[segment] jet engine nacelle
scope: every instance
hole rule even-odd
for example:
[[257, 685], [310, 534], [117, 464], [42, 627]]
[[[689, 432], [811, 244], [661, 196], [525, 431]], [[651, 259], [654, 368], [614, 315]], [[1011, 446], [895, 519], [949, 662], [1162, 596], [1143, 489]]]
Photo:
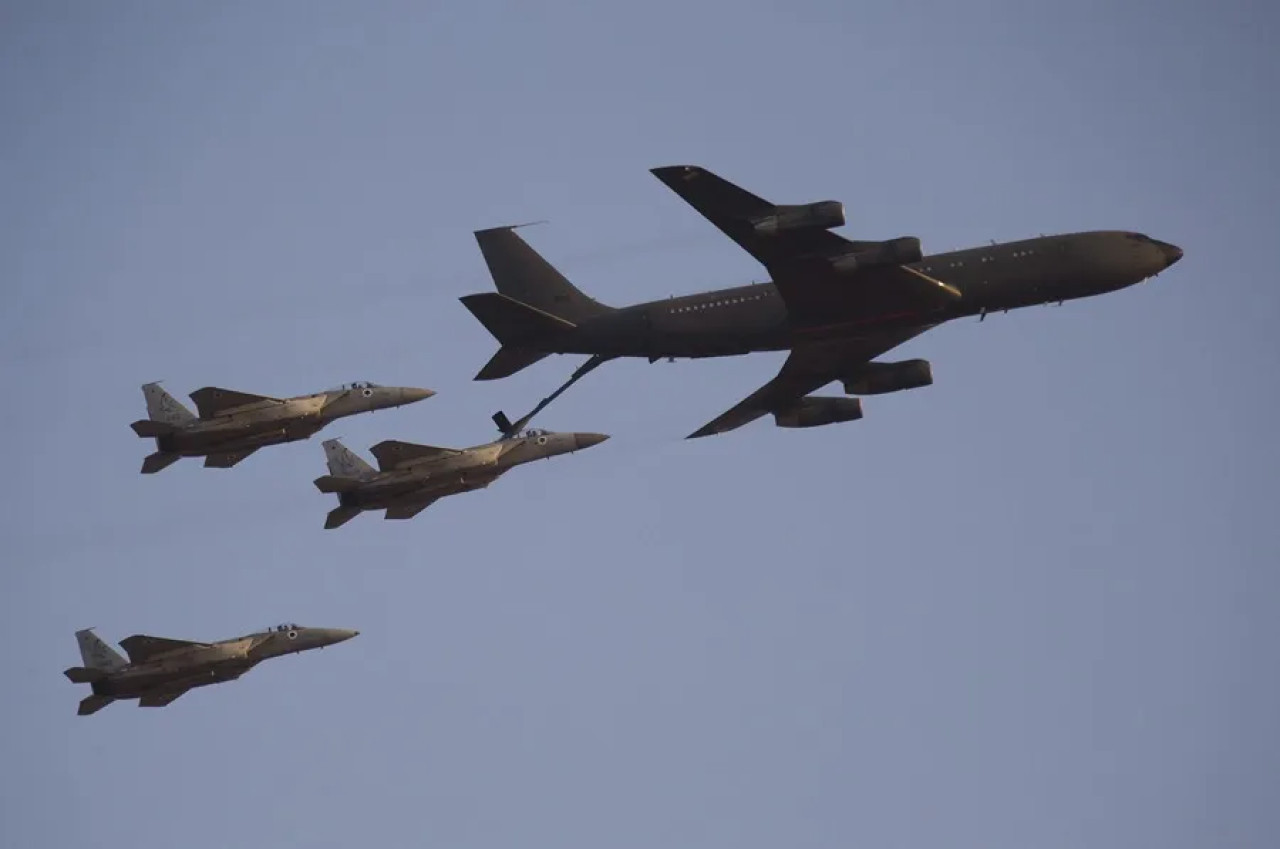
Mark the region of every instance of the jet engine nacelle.
[[852, 273], [856, 270], [881, 266], [902, 265], [920, 262], [923, 257], [920, 240], [915, 237], [900, 237], [878, 243], [874, 246], [858, 251], [831, 257], [830, 263], [833, 270], [842, 274]]
[[860, 400], [856, 398], [816, 397], [804, 397], [788, 409], [774, 413], [775, 423], [778, 427], [789, 428], [807, 428], [862, 419], [863, 413]]
[[872, 395], [888, 393], [927, 386], [933, 383], [930, 363], [922, 358], [892, 363], [868, 363], [851, 376], [842, 379], [845, 393], [852, 395]]
[[821, 229], [828, 229], [845, 225], [843, 204], [837, 201], [827, 200], [804, 205], [777, 205], [771, 214], [752, 220], [752, 226], [756, 233], [770, 236], [789, 231]]

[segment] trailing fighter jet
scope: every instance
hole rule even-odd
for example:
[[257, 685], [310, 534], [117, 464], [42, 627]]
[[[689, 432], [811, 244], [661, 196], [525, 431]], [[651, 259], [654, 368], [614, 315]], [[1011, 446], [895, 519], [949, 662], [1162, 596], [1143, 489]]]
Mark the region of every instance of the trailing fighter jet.
[[80, 702], [78, 714], [82, 716], [94, 713], [119, 699], [139, 699], [139, 707], [163, 707], [193, 688], [234, 680], [266, 659], [332, 645], [359, 635], [353, 630], [302, 627], [290, 623], [234, 639], [211, 643], [194, 642], [141, 635], [130, 636], [119, 643], [128, 655], [128, 661], [89, 629], [77, 631], [76, 635], [84, 666], [68, 668], [64, 673], [71, 682], [91, 684], [92, 693]]
[[155, 439], [157, 451], [143, 460], [142, 474], [156, 473], [183, 457], [205, 457], [204, 467], [230, 468], [264, 446], [308, 439], [335, 419], [372, 411], [406, 405], [434, 396], [433, 390], [407, 387], [384, 387], [368, 382], [356, 382], [319, 393], [282, 399], [211, 387], [200, 388], [190, 395], [198, 410], [198, 417], [154, 382], [142, 386], [149, 418], [133, 422], [131, 426], [139, 437]]
[[336, 439], [323, 442], [330, 474], [315, 479], [314, 484], [322, 493], [337, 493], [340, 505], [327, 515], [325, 529], [338, 528], [365, 510], [385, 509], [384, 519], [410, 519], [442, 497], [484, 488], [515, 466], [591, 447], [608, 439], [608, 435], [593, 433], [559, 433], [532, 428], [518, 435], [463, 449], [445, 448], [388, 440], [374, 446], [371, 450], [380, 467], [376, 470]]
[[691, 438], [729, 431], [770, 413], [779, 427], [812, 427], [862, 418], [860, 399], [809, 395], [836, 380], [848, 395], [872, 395], [928, 386], [934, 381], [929, 361], [880, 362], [875, 359], [947, 320], [1103, 294], [1146, 280], [1177, 262], [1184, 255], [1179, 247], [1128, 231], [1096, 231], [1050, 236], [924, 256], [919, 238], [907, 236], [881, 241], [854, 241], [831, 231], [845, 223], [843, 204], [831, 200], [802, 205], [774, 205], [699, 166], [671, 166], [652, 169], [653, 174], [765, 267], [773, 281], [616, 308], [604, 306], [581, 292], [507, 226], [474, 234], [498, 291], [464, 296], [462, 302], [502, 345], [476, 377], [477, 381], [507, 377], [555, 352], [593, 355], [569, 381], [513, 426], [501, 412], [495, 418], [501, 429], [522, 426], [575, 381], [605, 361], [618, 357], [683, 358], [730, 356], [760, 351], [790, 350], [779, 374], [732, 409], [691, 434]]

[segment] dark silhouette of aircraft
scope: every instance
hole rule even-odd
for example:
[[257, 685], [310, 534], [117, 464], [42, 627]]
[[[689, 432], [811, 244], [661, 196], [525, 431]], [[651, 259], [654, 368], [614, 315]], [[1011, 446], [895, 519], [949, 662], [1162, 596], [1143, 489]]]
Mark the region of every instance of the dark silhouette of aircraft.
[[498, 292], [466, 295], [460, 300], [502, 345], [476, 377], [477, 381], [507, 377], [553, 353], [592, 355], [568, 382], [514, 424], [500, 411], [493, 418], [505, 435], [515, 432], [577, 380], [606, 361], [619, 357], [682, 358], [731, 356], [760, 351], [790, 350], [789, 358], [773, 379], [690, 437], [724, 433], [771, 413], [779, 427], [813, 427], [862, 418], [860, 398], [812, 396], [812, 392], [838, 380], [847, 396], [874, 395], [931, 385], [929, 361], [880, 362], [875, 359], [935, 326], [954, 319], [1108, 293], [1148, 279], [1182, 258], [1181, 248], [1131, 231], [1091, 231], [1041, 237], [924, 256], [918, 238], [907, 236], [881, 241], [852, 241], [831, 231], [845, 223], [843, 204], [830, 200], [801, 205], [775, 205], [698, 166], [667, 166], [651, 172], [766, 268], [772, 281], [617, 308], [607, 307], [581, 292], [507, 226], [474, 233]]

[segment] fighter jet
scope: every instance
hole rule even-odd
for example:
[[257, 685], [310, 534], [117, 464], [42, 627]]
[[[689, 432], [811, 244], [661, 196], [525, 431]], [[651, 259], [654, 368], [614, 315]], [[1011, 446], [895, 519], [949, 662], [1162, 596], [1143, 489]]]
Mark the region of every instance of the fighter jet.
[[204, 467], [230, 468], [264, 446], [308, 439], [335, 419], [372, 411], [406, 405], [434, 396], [433, 390], [407, 387], [385, 387], [362, 380], [314, 394], [283, 399], [212, 387], [202, 387], [189, 395], [199, 411], [198, 417], [154, 382], [142, 386], [149, 418], [133, 422], [131, 426], [139, 437], [155, 439], [157, 451], [144, 459], [141, 470], [142, 474], [155, 474], [183, 457], [205, 457]]
[[120, 642], [128, 656], [128, 661], [89, 629], [75, 632], [84, 666], [69, 668], [63, 672], [72, 683], [90, 683], [93, 692], [79, 703], [78, 716], [90, 715], [120, 699], [138, 699], [139, 707], [163, 707], [193, 688], [234, 680], [264, 660], [335, 644], [359, 635], [355, 630], [313, 628], [289, 624], [234, 639], [211, 643], [194, 642], [135, 634]]
[[591, 447], [608, 439], [608, 435], [593, 433], [559, 433], [536, 429], [530, 429], [518, 435], [463, 449], [446, 448], [389, 440], [376, 444], [371, 450], [380, 467], [376, 470], [336, 439], [323, 442], [329, 473], [313, 481], [321, 493], [337, 493], [340, 505], [328, 514], [325, 529], [334, 529], [346, 523], [363, 511], [385, 509], [384, 519], [410, 519], [442, 497], [484, 488], [515, 466]]
[[652, 168], [656, 177], [765, 267], [772, 282], [694, 294], [619, 308], [608, 307], [583, 293], [507, 226], [474, 233], [498, 291], [466, 295], [460, 300], [499, 342], [500, 349], [475, 377], [479, 381], [507, 377], [553, 353], [593, 355], [570, 380], [513, 426], [518, 428], [578, 379], [605, 361], [619, 357], [644, 357], [648, 360], [730, 356], [777, 349], [791, 352], [779, 374], [732, 409], [691, 434], [691, 438], [725, 432], [772, 413], [778, 427], [807, 428], [862, 418], [860, 398], [810, 396], [828, 383], [840, 382], [846, 395], [874, 395], [927, 386], [934, 382], [930, 362], [920, 359], [881, 363], [876, 358], [949, 320], [1104, 294], [1144, 281], [1167, 269], [1183, 256], [1182, 248], [1132, 231], [1094, 231], [1049, 236], [924, 256], [919, 238], [910, 235], [881, 241], [850, 240], [831, 230], [846, 223], [843, 203], [831, 200], [799, 205], [776, 205], [696, 165]]

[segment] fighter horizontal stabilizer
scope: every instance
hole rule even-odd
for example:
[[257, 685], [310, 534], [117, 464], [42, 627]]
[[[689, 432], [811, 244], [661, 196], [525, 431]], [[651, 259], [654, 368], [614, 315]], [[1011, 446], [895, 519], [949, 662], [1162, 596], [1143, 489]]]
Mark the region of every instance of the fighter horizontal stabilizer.
[[164, 469], [181, 459], [181, 455], [174, 453], [161, 451], [153, 453], [145, 458], [141, 468], [141, 474], [154, 474]]
[[334, 529], [339, 527], [353, 519], [361, 512], [359, 508], [355, 507], [341, 506], [330, 511], [327, 515], [324, 529]]
[[84, 698], [79, 704], [77, 715], [84, 716], [95, 713], [115, 701], [114, 697], [94, 694]]
[[207, 468], [231, 468], [255, 452], [257, 447], [239, 451], [224, 451], [211, 453], [206, 456], [203, 466]]
[[282, 403], [281, 399], [214, 387], [204, 387], [194, 392], [189, 396], [196, 405], [200, 418], [204, 419], [216, 417], [220, 414], [234, 409], [271, 406]]
[[179, 650], [201, 647], [209, 647], [204, 643], [149, 636], [140, 634], [131, 636], [120, 641], [120, 645], [129, 656], [131, 663], [135, 664], [144, 663], [157, 656]]
[[340, 493], [353, 491], [359, 489], [362, 483], [360, 480], [330, 475], [325, 475], [314, 480], [314, 484], [321, 493]]
[[176, 425], [165, 422], [148, 419], [134, 421], [130, 426], [139, 437], [148, 438], [160, 437], [174, 433], [180, 428]]
[[385, 440], [372, 447], [371, 452], [379, 464], [379, 469], [384, 472], [413, 461], [439, 459], [460, 453], [455, 449], [410, 443], [394, 440]]
[[385, 511], [384, 519], [389, 520], [405, 520], [413, 518], [437, 500], [433, 498], [429, 501], [410, 504], [397, 505], [389, 508]]
[[181, 689], [150, 693], [142, 696], [139, 700], [138, 707], [162, 707], [169, 704], [187, 692], [191, 688], [183, 688]]
[[108, 673], [106, 670], [83, 667], [72, 667], [64, 670], [64, 674], [71, 682], [80, 684], [98, 681], [108, 677]]

